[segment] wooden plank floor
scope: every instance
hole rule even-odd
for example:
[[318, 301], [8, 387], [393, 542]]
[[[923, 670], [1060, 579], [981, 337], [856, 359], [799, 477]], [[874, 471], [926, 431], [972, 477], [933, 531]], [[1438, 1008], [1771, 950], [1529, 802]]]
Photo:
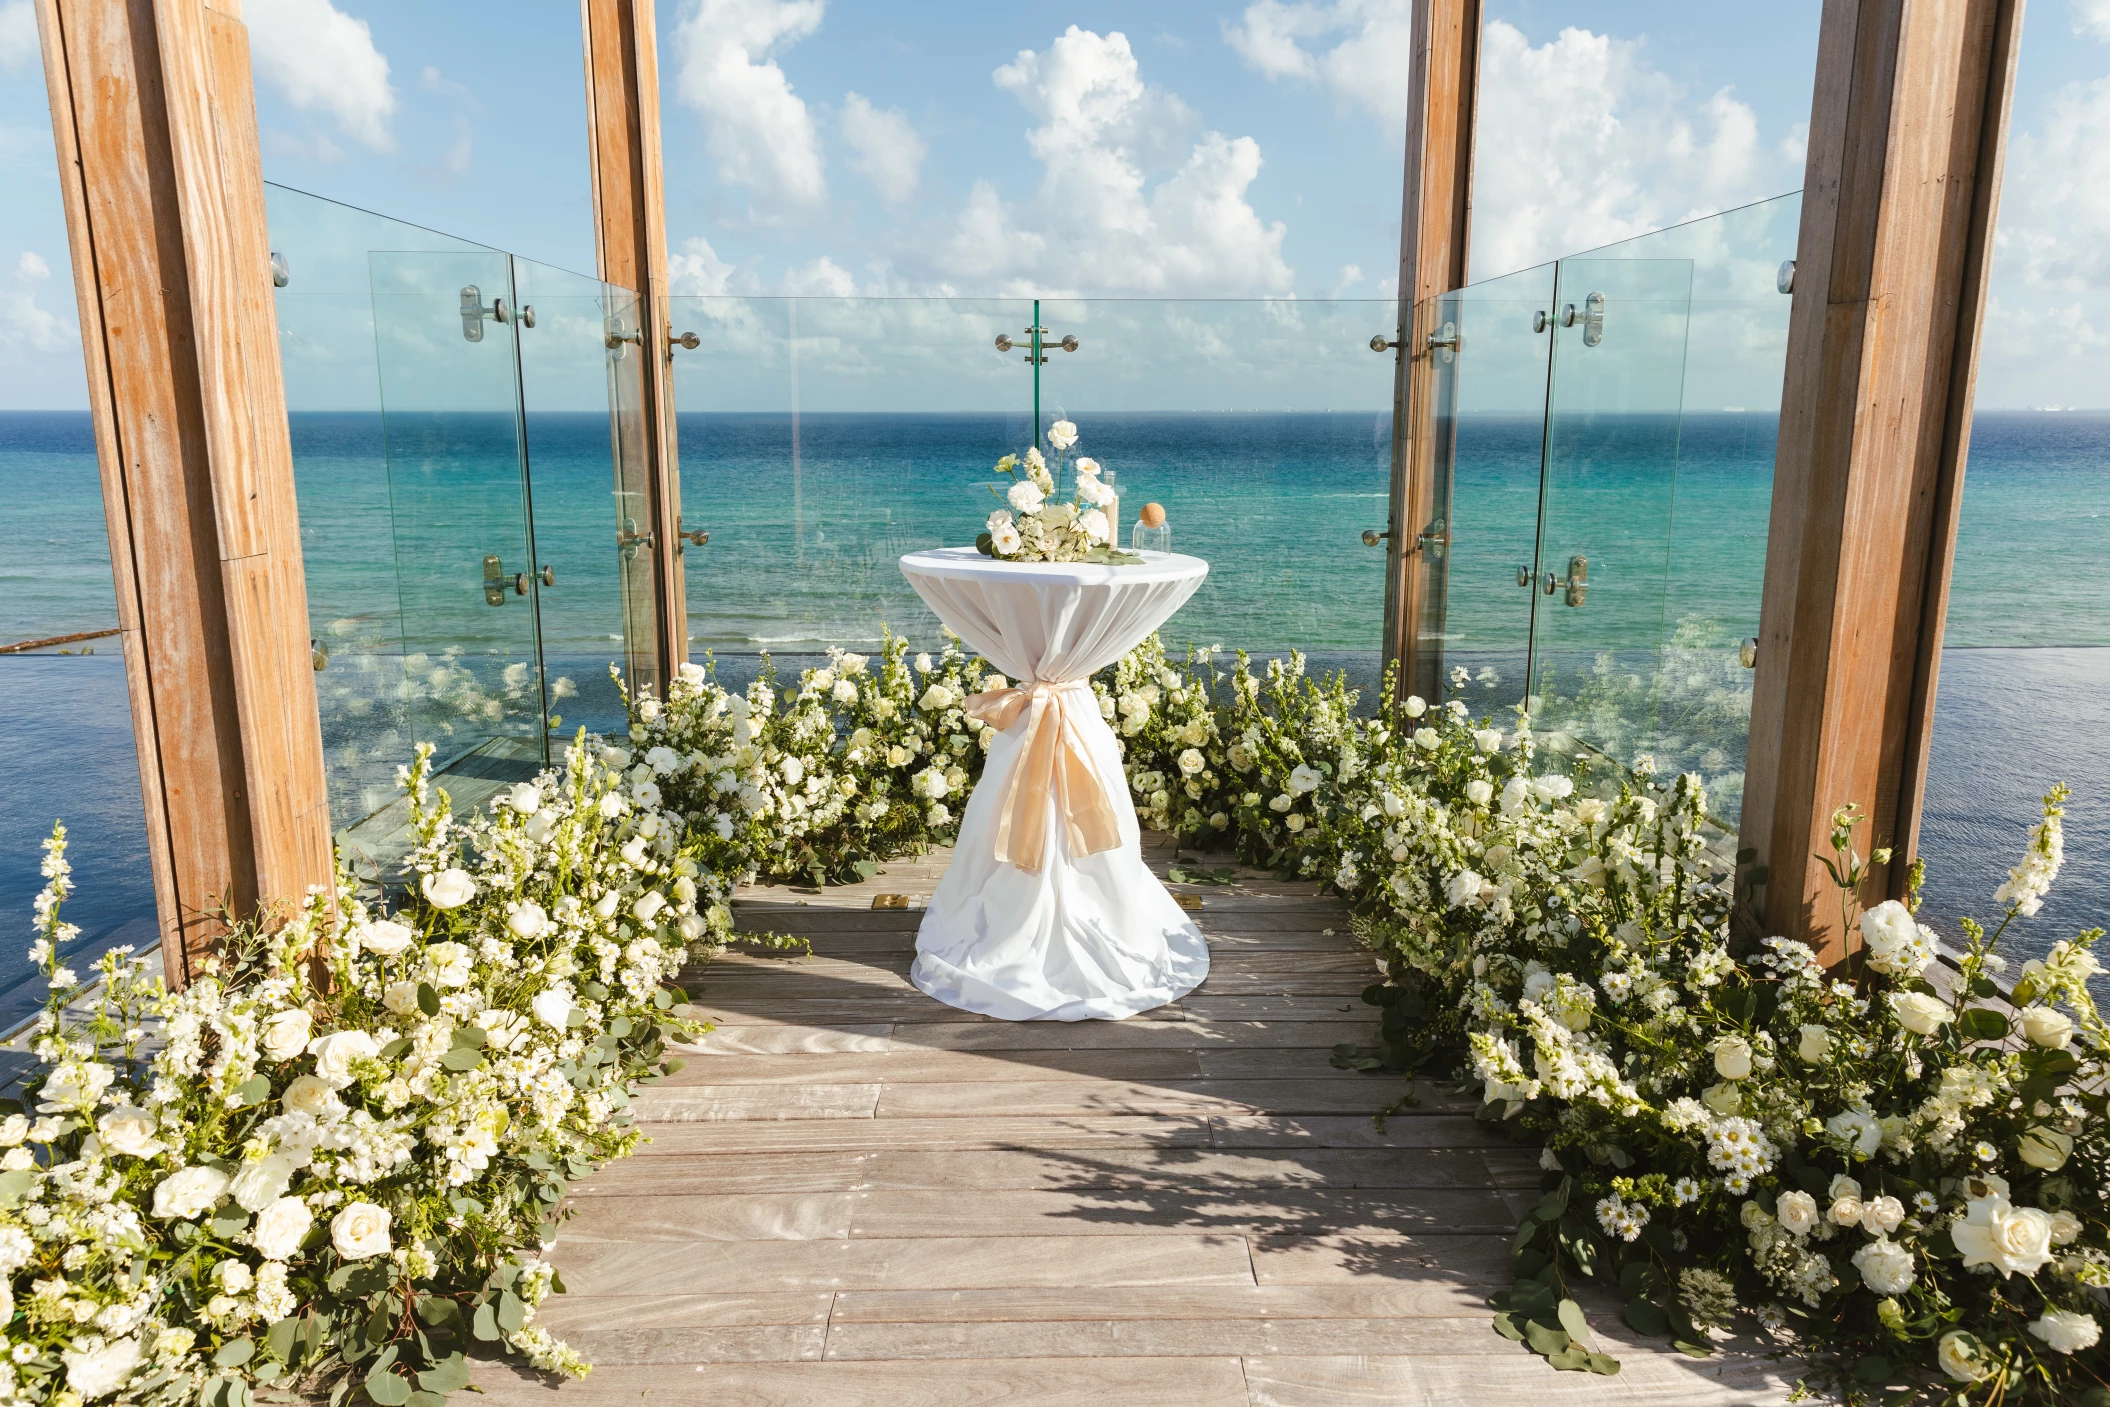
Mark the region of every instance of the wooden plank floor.
[[1559, 1373], [1493, 1332], [1484, 1296], [1505, 1283], [1516, 1214], [1537, 1199], [1535, 1162], [1434, 1092], [1379, 1134], [1369, 1116], [1398, 1086], [1329, 1067], [1334, 1043], [1369, 1038], [1372, 1012], [1357, 999], [1374, 971], [1338, 904], [1263, 878], [1208, 891], [1199, 918], [1213, 948], [1211, 979], [1183, 1002], [1126, 1022], [1002, 1023], [930, 1001], [906, 981], [920, 911], [871, 911], [874, 891], [927, 896], [943, 869], [943, 854], [892, 866], [873, 883], [817, 893], [754, 889], [737, 904], [741, 927], [809, 936], [811, 960], [731, 953], [689, 974], [698, 1012], [718, 1024], [680, 1073], [639, 1100], [652, 1144], [582, 1185], [555, 1254], [570, 1293], [546, 1304], [542, 1321], [598, 1365], [589, 1379], [560, 1386], [501, 1369], [478, 1380], [499, 1403], [725, 1402], [748, 1407], [978, 1407], [998, 1403], [1126, 1407], [1344, 1407], [1348, 1404], [1760, 1403], [1786, 1399], [1778, 1372], [1748, 1356], [1695, 1361], [1629, 1340], [1607, 1304], [1597, 1314], [1625, 1371], [1613, 1379]]

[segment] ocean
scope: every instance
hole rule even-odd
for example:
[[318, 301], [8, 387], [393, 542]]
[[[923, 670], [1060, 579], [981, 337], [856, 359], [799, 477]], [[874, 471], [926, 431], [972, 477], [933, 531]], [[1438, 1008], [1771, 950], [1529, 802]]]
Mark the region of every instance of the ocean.
[[[624, 559], [615, 544], [608, 419], [597, 414], [443, 415], [301, 412], [292, 421], [334, 820], [344, 826], [385, 804], [413, 737], [432, 737], [450, 757], [508, 738], [540, 741], [539, 658], [559, 733], [618, 719]], [[1735, 641], [1755, 632], [1773, 444], [1772, 414], [1721, 413], [1576, 421], [1547, 508], [1547, 571], [1587, 557], [1589, 590], [1579, 607], [1526, 586], [1540, 512], [1537, 418], [1460, 416], [1443, 648], [1476, 704], [1496, 708], [1521, 696], [1536, 604], [1542, 715], [1595, 745], [1703, 772], [1718, 813], [1734, 820], [1750, 674], [1735, 659]], [[1927, 916], [1946, 931], [1966, 912], [1983, 918], [2048, 784], [2071, 783], [2066, 869], [2045, 908], [2011, 943], [2023, 955], [2110, 913], [2110, 765], [2093, 737], [2110, 719], [2110, 613], [2097, 586], [2110, 501], [2110, 415], [1982, 414], [1974, 427], [1922, 848], [1932, 872]], [[875, 644], [882, 624], [926, 646], [939, 632], [894, 565], [902, 551], [969, 539], [993, 506], [989, 465], [1031, 433], [1021, 414], [790, 413], [717, 406], [685, 392], [681, 419], [686, 523], [712, 535], [687, 553], [692, 649], [740, 680], [768, 650], [787, 668], [829, 646]], [[1165, 631], [1168, 644], [1308, 652], [1315, 664], [1375, 684], [1383, 560], [1360, 536], [1385, 525], [1391, 423], [1383, 413], [1098, 412], [1071, 404], [1089, 452], [1113, 470], [1126, 512], [1150, 500], [1166, 505], [1176, 548], [1211, 561], [1210, 581]], [[151, 933], [152, 900], [123, 678], [114, 638], [66, 653], [0, 656], [0, 939], [0, 1021], [34, 1008], [23, 961], [40, 841], [56, 815], [72, 830], [83, 950]], [[115, 625], [99, 483], [86, 414], [0, 414], [0, 515], [14, 549], [0, 563], [0, 644]], [[516, 441], [524, 426], [532, 486], [530, 529]]]

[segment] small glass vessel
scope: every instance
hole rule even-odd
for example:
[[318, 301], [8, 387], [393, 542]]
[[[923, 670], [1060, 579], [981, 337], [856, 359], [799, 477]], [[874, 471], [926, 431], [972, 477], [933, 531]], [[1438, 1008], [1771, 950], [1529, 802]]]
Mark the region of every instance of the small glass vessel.
[[1133, 527], [1131, 545], [1134, 551], [1150, 551], [1168, 553], [1172, 552], [1172, 537], [1169, 523], [1156, 526], [1147, 526], [1139, 520]]

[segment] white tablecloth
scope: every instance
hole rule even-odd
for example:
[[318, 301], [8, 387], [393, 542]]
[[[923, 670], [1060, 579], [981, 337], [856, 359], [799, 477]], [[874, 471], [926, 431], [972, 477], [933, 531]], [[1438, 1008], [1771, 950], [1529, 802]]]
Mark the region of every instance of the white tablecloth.
[[1032, 871], [997, 857], [998, 810], [1029, 724], [1025, 714], [993, 740], [981, 779], [969, 801], [954, 856], [920, 927], [911, 980], [924, 992], [953, 1006], [1002, 1019], [1076, 1020], [1130, 1016], [1177, 999], [1207, 977], [1209, 953], [1198, 929], [1142, 861], [1138, 828], [1116, 738], [1099, 712], [1087, 681], [1172, 616], [1206, 577], [1207, 563], [1185, 555], [1148, 553], [1142, 566], [1000, 563], [963, 547], [908, 554], [900, 568], [922, 598], [966, 643], [1019, 684], [1043, 681], [1067, 685], [1060, 700], [1118, 820], [1117, 847], [1074, 857], [1053, 797], [1040, 866]]

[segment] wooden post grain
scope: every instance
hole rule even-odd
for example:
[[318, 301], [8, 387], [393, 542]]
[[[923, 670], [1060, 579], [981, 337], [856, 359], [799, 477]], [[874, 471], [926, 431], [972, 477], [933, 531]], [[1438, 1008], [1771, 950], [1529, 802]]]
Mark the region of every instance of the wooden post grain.
[[218, 912], [246, 915], [332, 880], [332, 853], [283, 382], [281, 373], [247, 35], [236, 0], [36, 0], [72, 259], [166, 967], [172, 984], [186, 981], [219, 932]]
[[1384, 632], [1386, 658], [1399, 662], [1399, 690], [1433, 699], [1441, 696], [1441, 607], [1449, 525], [1436, 526], [1437, 476], [1444, 469], [1437, 451], [1436, 375], [1416, 313], [1424, 300], [1466, 285], [1481, 23], [1481, 0], [1414, 0], [1401, 229], [1391, 492]]
[[1809, 941], [1828, 962], [1846, 957], [1853, 942], [1819, 858], [1835, 808], [1855, 802], [1872, 821], [1860, 831], [1861, 850], [1895, 843], [1896, 860], [1873, 872], [1860, 899], [1870, 904], [1899, 891], [1916, 839], [1957, 515], [1971, 423], [1976, 357], [2022, 14], [2022, 0], [1827, 0], [1823, 8], [1770, 527], [1741, 841], [1768, 870], [1759, 905], [1766, 931]]
[[630, 670], [633, 681], [663, 694], [666, 682], [688, 655], [679, 460], [670, 359], [672, 355], [655, 22], [653, 0], [581, 0], [589, 134], [589, 158], [600, 279], [637, 293], [637, 325], [644, 336], [635, 380], [637, 404], [621, 407], [617, 414], [635, 416], [652, 536], [653, 643], [650, 665], [633, 640]]

